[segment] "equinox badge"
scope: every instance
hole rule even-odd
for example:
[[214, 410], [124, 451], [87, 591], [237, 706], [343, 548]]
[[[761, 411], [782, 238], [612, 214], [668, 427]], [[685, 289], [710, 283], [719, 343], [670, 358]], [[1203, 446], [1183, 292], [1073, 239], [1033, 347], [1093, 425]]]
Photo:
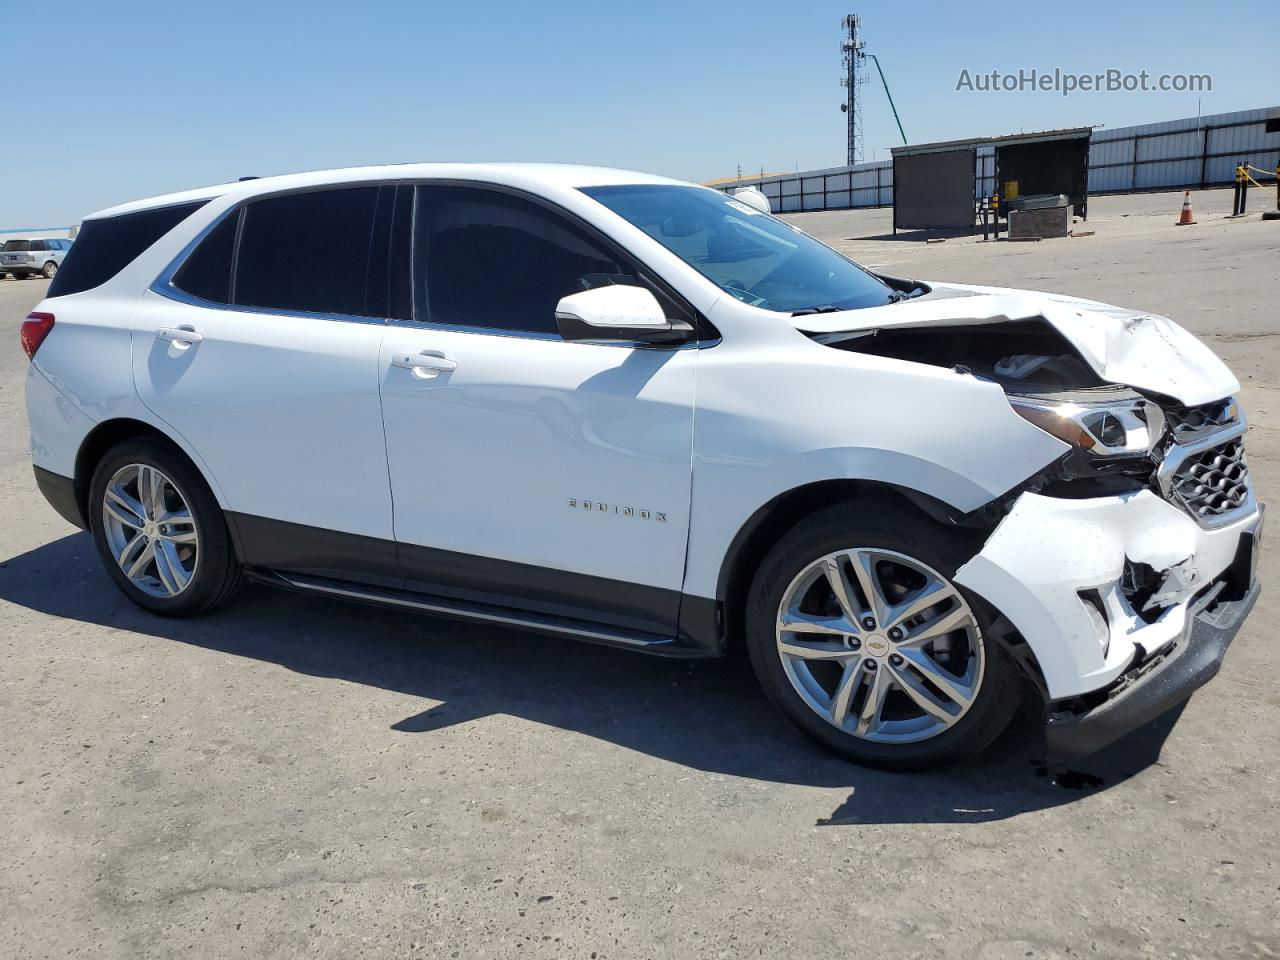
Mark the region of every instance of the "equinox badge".
[[568, 503], [569, 508], [596, 512], [626, 517], [636, 517], [642, 520], [652, 520], [659, 523], [667, 523], [667, 517], [665, 512], [654, 511], [615, 504], [610, 504], [587, 499], [569, 498]]

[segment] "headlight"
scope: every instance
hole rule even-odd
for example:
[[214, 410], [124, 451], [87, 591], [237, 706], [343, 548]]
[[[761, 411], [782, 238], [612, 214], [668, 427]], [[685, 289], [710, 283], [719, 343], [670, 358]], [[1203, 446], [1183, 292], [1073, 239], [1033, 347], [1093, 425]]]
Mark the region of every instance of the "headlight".
[[1134, 396], [1097, 402], [1052, 399], [1021, 395], [1009, 395], [1008, 399], [1013, 410], [1027, 421], [1071, 446], [1099, 457], [1130, 457], [1147, 455], [1164, 432], [1164, 414], [1156, 404]]

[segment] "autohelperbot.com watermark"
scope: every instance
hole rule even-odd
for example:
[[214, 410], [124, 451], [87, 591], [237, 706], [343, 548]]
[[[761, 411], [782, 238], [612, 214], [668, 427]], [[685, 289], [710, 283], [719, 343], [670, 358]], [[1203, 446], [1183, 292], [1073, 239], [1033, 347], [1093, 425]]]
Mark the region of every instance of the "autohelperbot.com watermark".
[[1082, 73], [1053, 69], [1022, 68], [1013, 73], [996, 70], [974, 72], [966, 68], [961, 70], [954, 89], [958, 92], [1031, 92], [1056, 93], [1064, 97], [1079, 92], [1127, 93], [1140, 92], [1212, 92], [1212, 76], [1208, 74], [1180, 73], [1153, 74], [1145, 69], [1135, 72], [1112, 68], [1097, 72]]

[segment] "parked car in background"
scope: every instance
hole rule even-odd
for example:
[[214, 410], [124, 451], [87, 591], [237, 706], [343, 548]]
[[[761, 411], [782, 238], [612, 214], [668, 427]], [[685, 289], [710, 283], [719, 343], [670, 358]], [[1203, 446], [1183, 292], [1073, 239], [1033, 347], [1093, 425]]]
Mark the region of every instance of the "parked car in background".
[[[746, 650], [767, 695], [803, 731], [848, 758], [885, 767], [920, 768], [967, 757], [994, 741], [1030, 689], [1043, 701], [1050, 758], [1086, 755], [1175, 706], [1212, 677], [1259, 591], [1255, 568], [1263, 515], [1247, 471], [1237, 380], [1211, 351], [1171, 320], [1063, 295], [903, 279], [872, 272], [755, 206], [713, 190], [639, 173], [557, 165], [427, 164], [344, 170], [241, 182], [124, 205], [87, 218], [72, 255], [22, 329], [33, 459], [39, 488], [64, 518], [91, 531], [104, 566], [126, 597], [161, 616], [193, 616], [226, 601], [245, 578], [296, 590], [688, 658]], [[1242, 720], [1225, 737], [1258, 735]]]
[[63, 238], [8, 239], [0, 250], [0, 271], [7, 272], [16, 279], [25, 279], [38, 274], [51, 280], [60, 268], [65, 254], [71, 247], [73, 241]]

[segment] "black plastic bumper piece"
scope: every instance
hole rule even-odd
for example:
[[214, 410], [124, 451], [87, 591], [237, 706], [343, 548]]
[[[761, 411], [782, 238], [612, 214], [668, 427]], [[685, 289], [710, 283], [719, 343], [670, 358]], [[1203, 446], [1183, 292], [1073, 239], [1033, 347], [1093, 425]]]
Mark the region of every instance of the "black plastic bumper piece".
[[1178, 705], [1218, 673], [1229, 645], [1253, 607], [1260, 593], [1260, 582], [1252, 574], [1246, 581], [1248, 587], [1238, 599], [1221, 601], [1210, 609], [1200, 608], [1190, 616], [1188, 628], [1169, 653], [1152, 664], [1143, 666], [1122, 680], [1105, 701], [1084, 712], [1050, 711], [1046, 718], [1047, 759], [1058, 762], [1073, 760], [1095, 753], [1130, 732], [1150, 722]]
[[82, 529], [86, 528], [76, 498], [73, 479], [47, 470], [34, 465], [35, 480], [40, 491], [57, 513], [69, 522]]

